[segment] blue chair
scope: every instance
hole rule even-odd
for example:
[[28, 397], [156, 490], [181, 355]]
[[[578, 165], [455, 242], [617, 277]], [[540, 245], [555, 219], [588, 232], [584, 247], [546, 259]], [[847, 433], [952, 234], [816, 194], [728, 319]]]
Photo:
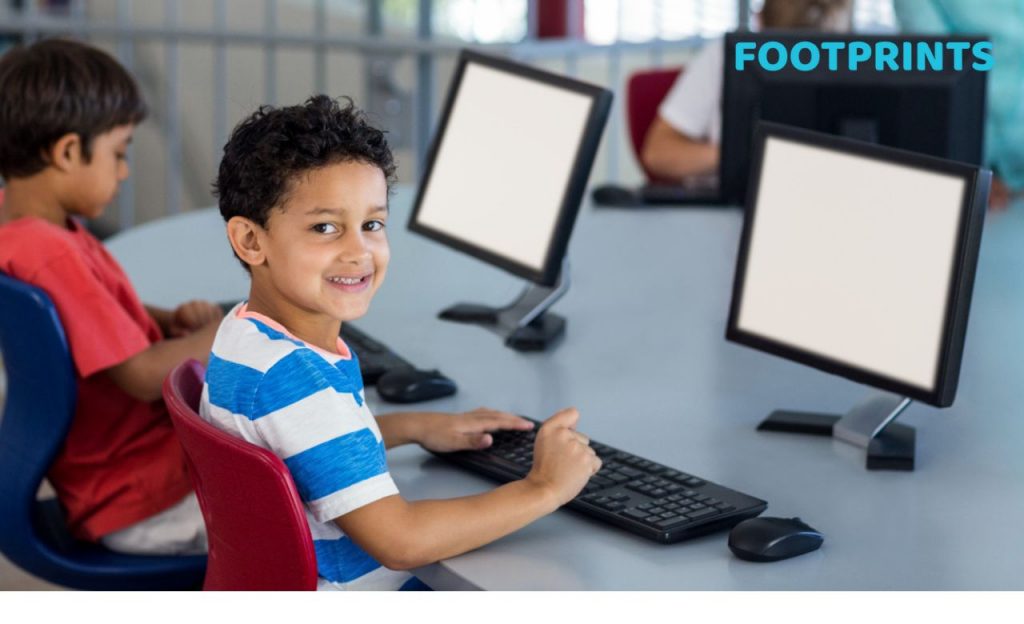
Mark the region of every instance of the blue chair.
[[51, 583], [82, 590], [165, 590], [199, 589], [202, 585], [207, 557], [142, 556], [114, 553], [97, 544], [76, 540], [69, 534], [57, 499], [36, 501], [38, 489], [69, 429], [75, 411], [76, 377], [62, 326], [51, 300], [39, 289], [0, 273], [0, 346], [7, 376], [7, 398], [0, 417], [0, 552], [24, 570]]

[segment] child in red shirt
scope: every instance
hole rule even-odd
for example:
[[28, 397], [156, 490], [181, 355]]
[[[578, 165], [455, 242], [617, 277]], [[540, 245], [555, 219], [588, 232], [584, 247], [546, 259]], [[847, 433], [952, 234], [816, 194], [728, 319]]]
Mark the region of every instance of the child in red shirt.
[[171, 311], [143, 306], [119, 264], [76, 219], [99, 217], [129, 173], [124, 156], [135, 126], [145, 118], [146, 106], [133, 79], [114, 59], [100, 50], [68, 40], [46, 40], [25, 48], [15, 48], [0, 58], [0, 174], [7, 183], [0, 211], [0, 271], [44, 290], [54, 302], [66, 335], [78, 379], [76, 411], [67, 439], [47, 475], [66, 511], [68, 527], [78, 538], [102, 542], [116, 551], [189, 554], [206, 550], [205, 529], [186, 473], [184, 457], [161, 399], [161, 383], [171, 368], [188, 357], [206, 361], [221, 315], [218, 305], [194, 300]]

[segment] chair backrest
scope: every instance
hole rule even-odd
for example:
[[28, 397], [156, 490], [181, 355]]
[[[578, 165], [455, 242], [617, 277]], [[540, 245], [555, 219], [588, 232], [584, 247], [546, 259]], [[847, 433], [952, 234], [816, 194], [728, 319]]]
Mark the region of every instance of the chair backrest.
[[74, 416], [77, 384], [63, 329], [53, 304], [42, 290], [0, 273], [0, 345], [7, 377], [7, 395], [0, 418], [0, 550], [21, 565], [19, 554], [38, 545], [36, 539], [28, 539], [36, 534], [34, 515], [38, 488], [65, 438]]
[[51, 300], [42, 290], [0, 273], [0, 345], [7, 377], [6, 399], [0, 410], [0, 552], [24, 570], [50, 582], [78, 589], [184, 589], [198, 586], [203, 577], [206, 557], [138, 556], [113, 553], [94, 544], [78, 541], [69, 535], [57, 500], [36, 501], [39, 486], [61, 447], [75, 415], [77, 381], [63, 328]]
[[185, 452], [209, 535], [209, 557], [204, 590], [315, 590], [317, 583], [316, 556], [304, 509], [288, 470], [281, 460], [271, 452], [220, 430], [203, 420], [197, 413], [203, 386], [204, 367], [193, 359], [174, 368], [165, 381], [163, 392], [174, 425]]
[[649, 180], [653, 181], [658, 178], [645, 168], [640, 157], [647, 132], [657, 115], [658, 107], [683, 70], [677, 67], [673, 68], [639, 71], [632, 74], [627, 83], [627, 115], [632, 146], [637, 161], [644, 170]]

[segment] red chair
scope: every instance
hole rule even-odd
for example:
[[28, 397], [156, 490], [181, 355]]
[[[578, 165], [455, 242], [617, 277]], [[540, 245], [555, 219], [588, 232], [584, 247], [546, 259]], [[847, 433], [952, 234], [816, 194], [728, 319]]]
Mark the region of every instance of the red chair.
[[203, 386], [204, 369], [200, 363], [190, 360], [175, 367], [164, 382], [163, 395], [185, 453], [209, 536], [209, 554], [204, 590], [316, 590], [317, 572], [315, 551], [303, 507], [289, 472], [281, 460], [271, 452], [222, 431], [203, 420], [197, 413]]
[[657, 115], [658, 107], [682, 72], [682, 68], [671, 68], [640, 71], [631, 75], [627, 83], [627, 97], [626, 106], [630, 135], [635, 157], [650, 181], [659, 181], [643, 164], [641, 157], [643, 145], [648, 131]]

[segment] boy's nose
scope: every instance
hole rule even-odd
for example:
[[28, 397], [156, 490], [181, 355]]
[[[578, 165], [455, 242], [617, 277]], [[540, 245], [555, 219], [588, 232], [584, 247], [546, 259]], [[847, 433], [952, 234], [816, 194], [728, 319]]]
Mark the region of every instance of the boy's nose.
[[130, 170], [129, 165], [125, 162], [121, 162], [118, 171], [118, 180], [122, 181], [128, 178], [130, 174]]
[[340, 248], [339, 255], [342, 260], [349, 261], [358, 261], [370, 255], [369, 247], [367, 246], [361, 231], [347, 233], [342, 239], [342, 244]]

